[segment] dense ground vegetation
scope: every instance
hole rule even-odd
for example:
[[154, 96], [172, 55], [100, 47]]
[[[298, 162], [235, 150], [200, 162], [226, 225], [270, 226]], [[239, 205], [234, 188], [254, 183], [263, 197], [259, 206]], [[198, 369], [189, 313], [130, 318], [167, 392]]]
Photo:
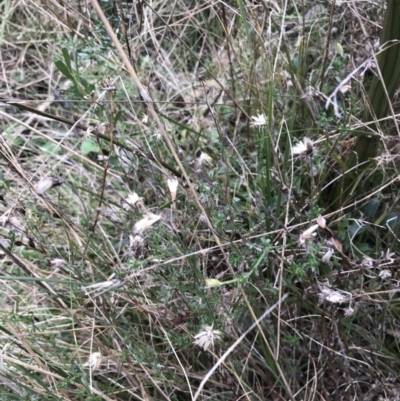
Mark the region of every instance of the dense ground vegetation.
[[[387, 115], [372, 123], [368, 92], [378, 68], [376, 56], [382, 49], [379, 40], [385, 13], [383, 1], [285, 1], [104, 0], [3, 0], [0, 4], [0, 210], [0, 303], [0, 400], [117, 400], [399, 400], [399, 362], [399, 216], [398, 162], [400, 132], [396, 120], [399, 109], [395, 92]], [[367, 138], [373, 157], [362, 158], [354, 149], [358, 137]]]

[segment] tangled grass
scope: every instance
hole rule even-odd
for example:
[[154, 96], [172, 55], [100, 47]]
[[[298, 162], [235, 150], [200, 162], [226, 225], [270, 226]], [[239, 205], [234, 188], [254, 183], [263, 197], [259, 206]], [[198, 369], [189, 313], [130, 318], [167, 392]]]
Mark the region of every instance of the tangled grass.
[[[383, 129], [372, 133], [362, 118], [371, 78], [375, 72], [383, 5], [371, 2], [279, 2], [121, 1], [3, 0], [0, 36], [1, 56], [0, 115], [1, 299], [0, 400], [363, 400], [398, 400], [399, 329], [397, 324], [399, 240], [398, 143], [395, 97], [392, 105], [395, 113], [377, 126]], [[357, 135], [377, 135], [380, 149], [363, 170], [345, 169]], [[349, 189], [342, 186], [346, 178], [351, 177]]]

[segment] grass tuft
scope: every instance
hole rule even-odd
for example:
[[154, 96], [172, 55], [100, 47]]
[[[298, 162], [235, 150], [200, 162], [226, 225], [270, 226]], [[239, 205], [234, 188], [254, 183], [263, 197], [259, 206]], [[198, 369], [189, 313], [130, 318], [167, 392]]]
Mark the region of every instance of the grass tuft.
[[[398, 399], [399, 330], [398, 326], [399, 203], [398, 178], [397, 91], [390, 100], [391, 115], [379, 116], [382, 121], [364, 121], [370, 113], [368, 91], [378, 68], [375, 57], [385, 13], [384, 5], [367, 2], [207, 2], [53, 1], [4, 0], [0, 5], [3, 18], [0, 27], [0, 155], [0, 297], [3, 306], [0, 315], [0, 400], [7, 400], [257, 400]], [[375, 144], [372, 158], [359, 160], [354, 152], [359, 137]]]

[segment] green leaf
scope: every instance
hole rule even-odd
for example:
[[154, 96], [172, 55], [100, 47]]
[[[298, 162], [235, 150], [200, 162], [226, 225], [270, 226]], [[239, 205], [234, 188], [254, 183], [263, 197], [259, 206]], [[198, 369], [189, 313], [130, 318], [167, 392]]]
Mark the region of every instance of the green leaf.
[[354, 240], [355, 237], [365, 231], [365, 229], [367, 228], [357, 221], [350, 226], [348, 233], [350, 240]]
[[22, 249], [21, 252], [20, 252], [23, 257], [30, 260], [44, 260], [45, 258], [45, 256], [41, 253], [39, 251], [27, 249]]
[[59, 71], [65, 76], [71, 80], [75, 83], [75, 79], [71, 72], [65, 64], [61, 60], [57, 60], [55, 63]]
[[380, 204], [380, 199], [378, 198], [374, 198], [366, 204], [366, 205], [363, 209], [363, 211], [368, 219], [372, 219], [375, 215], [378, 210], [378, 208]]
[[62, 48], [62, 52], [67, 68], [68, 66], [69, 71], [72, 71], [71, 62], [70, 56], [68, 50], [66, 48]]
[[46, 142], [45, 144], [41, 146], [41, 150], [46, 154], [56, 154], [60, 152], [61, 148], [59, 144], [57, 144], [50, 142]]
[[98, 144], [91, 139], [90, 139], [83, 141], [81, 144], [81, 150], [84, 155], [86, 155], [92, 152], [97, 153], [101, 152], [100, 151], [100, 148]]
[[5, 187], [7, 189], [11, 188], [10, 187], [10, 184], [9, 180], [6, 179], [2, 170], [0, 170], [0, 188]]
[[95, 89], [95, 85], [87, 83], [86, 85], [85, 83], [85, 93], [87, 94], [91, 94]]
[[344, 53], [342, 45], [339, 43], [337, 43], [337, 49], [340, 56], [343, 57], [344, 55]]
[[113, 122], [114, 126], [117, 125], [118, 121], [121, 119], [122, 115], [121, 111], [117, 111], [114, 117], [114, 121]]

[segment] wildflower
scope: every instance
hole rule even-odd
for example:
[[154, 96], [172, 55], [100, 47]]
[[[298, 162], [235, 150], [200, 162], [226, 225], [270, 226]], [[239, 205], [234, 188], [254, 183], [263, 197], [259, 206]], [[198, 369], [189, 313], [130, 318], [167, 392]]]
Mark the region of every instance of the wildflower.
[[144, 215], [144, 216], [141, 220], [137, 221], [134, 226], [134, 233], [141, 233], [145, 230], [150, 227], [155, 223], [162, 217], [149, 212]]
[[133, 206], [141, 199], [136, 192], [132, 192], [134, 193], [130, 193], [126, 199], [124, 199], [125, 204], [124, 207], [126, 210], [129, 206]]
[[144, 243], [144, 239], [143, 237], [139, 235], [135, 235], [135, 236], [130, 235], [129, 240], [130, 238], [130, 247], [135, 250], [141, 247]]
[[167, 179], [167, 183], [171, 196], [172, 201], [175, 201], [177, 192], [178, 183], [178, 179], [177, 178], [173, 178], [171, 179]]
[[205, 350], [205, 351], [214, 346], [214, 341], [219, 340], [222, 334], [221, 332], [217, 330], [213, 330], [213, 326], [208, 326], [204, 325], [199, 333], [194, 336], [195, 339], [194, 344], [199, 346]]
[[109, 158], [108, 156], [104, 155], [99, 155], [98, 154], [97, 159], [99, 162], [104, 162], [108, 160]]
[[266, 114], [260, 114], [257, 116], [251, 116], [252, 121], [250, 122], [251, 127], [261, 127], [266, 125], [267, 123], [267, 119], [265, 115]]
[[197, 166], [200, 167], [204, 164], [206, 165], [210, 165], [212, 164], [212, 160], [211, 156], [210, 156], [206, 153], [202, 151], [201, 152], [197, 160]]
[[353, 315], [354, 314], [354, 310], [350, 305], [348, 308], [344, 309], [344, 315], [345, 317], [349, 317]]
[[313, 225], [305, 231], [300, 235], [300, 244], [303, 245], [308, 241], [313, 239], [316, 235], [316, 232], [315, 232], [319, 227], [318, 223], [317, 225]]
[[371, 257], [365, 256], [361, 262], [362, 266], [365, 268], [370, 268], [374, 267], [374, 263], [375, 261]]
[[327, 263], [329, 262], [334, 252], [334, 249], [332, 248], [328, 248], [328, 249], [325, 254], [324, 254], [322, 258], [322, 262]]
[[86, 140], [87, 139], [90, 138], [92, 135], [92, 133], [95, 129], [95, 127], [91, 126], [89, 126], [86, 131], [84, 136]]
[[384, 279], [392, 277], [392, 272], [390, 270], [386, 269], [385, 269], [381, 271], [380, 270], [379, 277], [382, 279]]
[[102, 354], [99, 352], [94, 352], [96, 353], [91, 353], [88, 360], [83, 366], [84, 367], [88, 367], [93, 371], [97, 370], [100, 368], [103, 358]]
[[313, 142], [308, 138], [303, 138], [303, 141], [301, 141], [296, 145], [292, 148], [291, 152], [292, 156], [297, 155], [301, 155], [312, 156], [313, 150]]
[[206, 288], [211, 288], [220, 286], [222, 284], [219, 280], [210, 278], [206, 278], [205, 280]]
[[106, 290], [119, 287], [124, 284], [121, 280], [117, 279], [111, 279], [106, 281], [93, 284], [81, 287], [82, 291], [87, 292], [86, 290], [90, 289], [97, 290]]
[[326, 228], [326, 219], [321, 216], [320, 215], [317, 219], [317, 224], [320, 226], [318, 227], [325, 228]]
[[388, 248], [386, 252], [382, 251], [381, 254], [381, 258], [383, 258], [390, 262], [390, 263], [394, 263], [395, 259], [392, 257], [395, 256], [395, 253], [390, 251]]
[[66, 263], [66, 261], [64, 259], [60, 258], [55, 258], [51, 260], [50, 261], [50, 266], [54, 267], [58, 267]]
[[201, 214], [199, 218], [199, 223], [206, 224], [207, 224], [207, 220], [208, 221], [205, 215]]
[[329, 288], [325, 286], [320, 286], [320, 292], [318, 295], [321, 301], [327, 301], [333, 303], [341, 303], [349, 301], [349, 297], [344, 295], [339, 291], [336, 291]]
[[161, 141], [163, 138], [163, 136], [160, 130], [156, 130], [153, 136], [157, 141]]
[[54, 187], [59, 186], [64, 182], [62, 178], [45, 177], [38, 182], [36, 186], [36, 190], [37, 194], [41, 195], [45, 193], [47, 191]]

